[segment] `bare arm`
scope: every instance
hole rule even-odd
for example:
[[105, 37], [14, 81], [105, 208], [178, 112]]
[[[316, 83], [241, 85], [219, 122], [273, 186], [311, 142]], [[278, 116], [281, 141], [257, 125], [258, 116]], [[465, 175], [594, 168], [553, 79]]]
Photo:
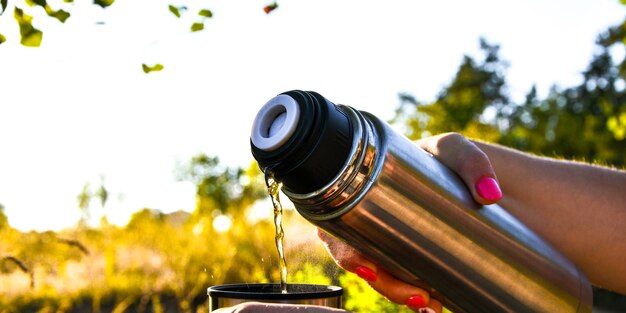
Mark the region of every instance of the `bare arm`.
[[478, 142], [473, 142], [486, 153], [498, 177], [504, 196], [500, 204], [574, 262], [589, 278], [595, 285], [626, 294], [626, 272], [624, 268], [626, 261], [626, 172], [589, 164], [538, 157], [500, 146]]

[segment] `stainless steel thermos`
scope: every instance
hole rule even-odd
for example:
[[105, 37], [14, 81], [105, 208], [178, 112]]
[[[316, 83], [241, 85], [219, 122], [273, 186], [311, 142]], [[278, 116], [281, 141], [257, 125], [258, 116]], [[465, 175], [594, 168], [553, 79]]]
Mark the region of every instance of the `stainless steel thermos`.
[[592, 300], [591, 286], [583, 274], [567, 259], [498, 205], [479, 206], [472, 198], [468, 189], [456, 174], [375, 116], [344, 105], [336, 105], [315, 92], [292, 90], [274, 97], [259, 110], [253, 125], [251, 139], [252, 153], [263, 170], [272, 172], [275, 178], [283, 183], [283, 192], [294, 204], [298, 212], [309, 221], [352, 246], [398, 278], [427, 290], [453, 312], [591, 312]]

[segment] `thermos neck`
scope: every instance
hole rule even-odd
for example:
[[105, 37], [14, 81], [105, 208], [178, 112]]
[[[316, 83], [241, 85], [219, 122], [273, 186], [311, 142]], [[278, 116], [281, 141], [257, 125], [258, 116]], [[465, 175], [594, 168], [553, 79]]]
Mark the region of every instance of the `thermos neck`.
[[338, 174], [349, 157], [353, 139], [353, 125], [344, 111], [339, 107], [315, 92], [307, 91], [293, 90], [281, 94], [271, 99], [261, 109], [254, 120], [251, 136], [252, 153], [263, 171], [271, 171], [276, 179], [282, 182], [284, 190], [294, 193], [303, 194], [313, 192], [331, 182]]

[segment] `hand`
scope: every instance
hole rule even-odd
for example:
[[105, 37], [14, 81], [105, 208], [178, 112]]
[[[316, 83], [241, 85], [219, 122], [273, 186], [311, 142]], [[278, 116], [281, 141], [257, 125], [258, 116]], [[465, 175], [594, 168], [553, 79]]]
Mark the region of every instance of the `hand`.
[[347, 313], [347, 311], [343, 310], [311, 305], [301, 305], [281, 304], [269, 303], [247, 302], [232, 307], [219, 309], [212, 313], [247, 313], [245, 312], [258, 313], [268, 312], [275, 313], [299, 313], [303, 312], [310, 313]]
[[[494, 171], [486, 154], [473, 143], [461, 135], [453, 133], [448, 133], [420, 140], [415, 143], [430, 153], [441, 162], [459, 175], [469, 188], [474, 199], [481, 204], [493, 204], [503, 197]], [[405, 305], [417, 312], [442, 312], [442, 305], [438, 300], [431, 298], [428, 292], [399, 280], [343, 242], [318, 229], [318, 235], [337, 264], [345, 270], [355, 273], [360, 277], [366, 280], [371, 287], [391, 301], [398, 304]]]
[[488, 157], [480, 148], [471, 141], [459, 134], [455, 133], [447, 133], [419, 140], [415, 143], [426, 151], [430, 153], [438, 160], [457, 174], [463, 180], [470, 190], [475, 201], [481, 204], [492, 204], [498, 202], [503, 196], [494, 170]]

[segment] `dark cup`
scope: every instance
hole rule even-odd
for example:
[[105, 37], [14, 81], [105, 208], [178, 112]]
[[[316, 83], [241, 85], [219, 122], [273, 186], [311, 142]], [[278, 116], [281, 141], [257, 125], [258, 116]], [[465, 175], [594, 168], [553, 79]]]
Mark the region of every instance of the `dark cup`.
[[256, 283], [252, 284], [228, 284], [213, 286], [208, 288], [209, 304], [209, 311], [211, 312], [220, 308], [230, 307], [245, 302], [283, 303], [290, 304], [316, 305], [334, 308], [342, 308], [342, 300], [343, 290], [341, 287], [325, 285], [309, 284], [288, 284], [288, 293], [282, 293], [280, 289], [280, 285], [275, 283]]

